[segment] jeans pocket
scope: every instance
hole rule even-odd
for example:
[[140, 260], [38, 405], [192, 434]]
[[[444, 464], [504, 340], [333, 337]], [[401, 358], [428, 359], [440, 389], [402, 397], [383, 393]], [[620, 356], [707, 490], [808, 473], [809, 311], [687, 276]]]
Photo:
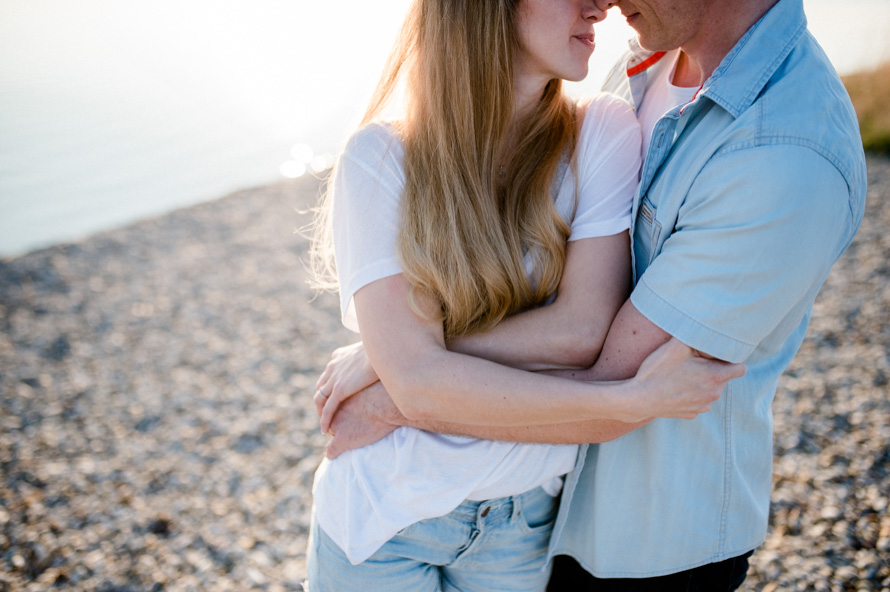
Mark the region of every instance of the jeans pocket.
[[519, 504], [518, 518], [520, 525], [529, 531], [537, 531], [552, 528], [558, 509], [558, 499], [550, 495], [540, 487], [532, 490], [514, 498], [514, 503]]

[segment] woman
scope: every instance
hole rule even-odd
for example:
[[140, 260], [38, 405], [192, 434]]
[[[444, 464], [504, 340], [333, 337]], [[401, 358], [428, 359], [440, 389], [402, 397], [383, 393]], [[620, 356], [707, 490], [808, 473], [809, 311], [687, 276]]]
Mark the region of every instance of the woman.
[[[738, 375], [739, 368], [683, 361], [678, 367], [657, 352], [647, 362], [649, 369], [630, 381], [605, 384], [581, 383], [515, 369], [588, 366], [596, 358], [612, 319], [628, 293], [630, 268], [627, 229], [639, 164], [640, 132], [632, 111], [617, 99], [601, 96], [578, 108], [561, 93], [561, 79], [581, 80], [593, 47], [593, 23], [605, 16], [591, 0], [415, 0], [361, 129], [350, 139], [338, 162], [321, 228], [331, 228], [344, 324], [360, 331], [370, 364], [402, 412], [409, 417], [491, 425], [517, 425], [599, 418], [634, 421], [654, 416], [690, 417], [706, 409], [717, 391], [698, 386]], [[578, 447], [484, 441], [401, 428], [378, 442], [323, 463], [317, 474], [308, 567], [310, 590], [543, 590], [546, 583], [546, 550], [563, 475], [573, 468]], [[403, 82], [406, 97], [400, 120], [373, 123]], [[343, 397], [317, 397], [326, 427]]]

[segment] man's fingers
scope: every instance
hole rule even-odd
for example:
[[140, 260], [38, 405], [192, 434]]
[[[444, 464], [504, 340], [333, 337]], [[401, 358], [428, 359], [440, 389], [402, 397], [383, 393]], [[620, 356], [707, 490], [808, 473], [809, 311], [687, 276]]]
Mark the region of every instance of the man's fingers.
[[321, 428], [323, 433], [330, 434], [333, 421], [336, 413], [342, 401], [340, 395], [335, 392], [326, 397], [325, 397], [321, 414]]
[[338, 445], [339, 441], [335, 437], [329, 440], [325, 448], [325, 457], [332, 460], [339, 456], [343, 452]]
[[350, 432], [349, 426], [338, 420], [338, 428], [335, 428], [333, 425], [329, 426], [329, 431], [325, 432], [330, 438], [325, 447], [325, 456], [329, 459], [333, 459], [350, 449], [343, 444]]

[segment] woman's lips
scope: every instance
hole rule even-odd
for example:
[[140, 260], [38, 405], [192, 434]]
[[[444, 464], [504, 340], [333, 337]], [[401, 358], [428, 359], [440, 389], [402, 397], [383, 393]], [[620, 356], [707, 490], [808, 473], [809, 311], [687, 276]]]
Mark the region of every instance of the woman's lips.
[[594, 33], [590, 33], [588, 34], [578, 35], [574, 36], [574, 38], [584, 44], [592, 50], [595, 48]]

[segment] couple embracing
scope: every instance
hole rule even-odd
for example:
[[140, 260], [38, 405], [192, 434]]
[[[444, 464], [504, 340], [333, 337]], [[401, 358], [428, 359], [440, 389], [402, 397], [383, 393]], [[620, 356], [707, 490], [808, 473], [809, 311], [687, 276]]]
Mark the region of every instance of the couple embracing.
[[[340, 155], [317, 221], [314, 251], [318, 279], [339, 289], [343, 323], [361, 334], [362, 343], [335, 351], [314, 397], [323, 430], [332, 437], [316, 477], [307, 582], [311, 592], [351, 591], [735, 590], [745, 578], [748, 558], [766, 534], [771, 480], [772, 400], [778, 378], [803, 340], [814, 298], [831, 267], [853, 238], [864, 210], [865, 166], [854, 112], [838, 77], [806, 27], [802, 0], [415, 0], [363, 121]], [[576, 103], [564, 94], [561, 81], [583, 79], [594, 47], [594, 26], [614, 6], [638, 34], [600, 94]]]

